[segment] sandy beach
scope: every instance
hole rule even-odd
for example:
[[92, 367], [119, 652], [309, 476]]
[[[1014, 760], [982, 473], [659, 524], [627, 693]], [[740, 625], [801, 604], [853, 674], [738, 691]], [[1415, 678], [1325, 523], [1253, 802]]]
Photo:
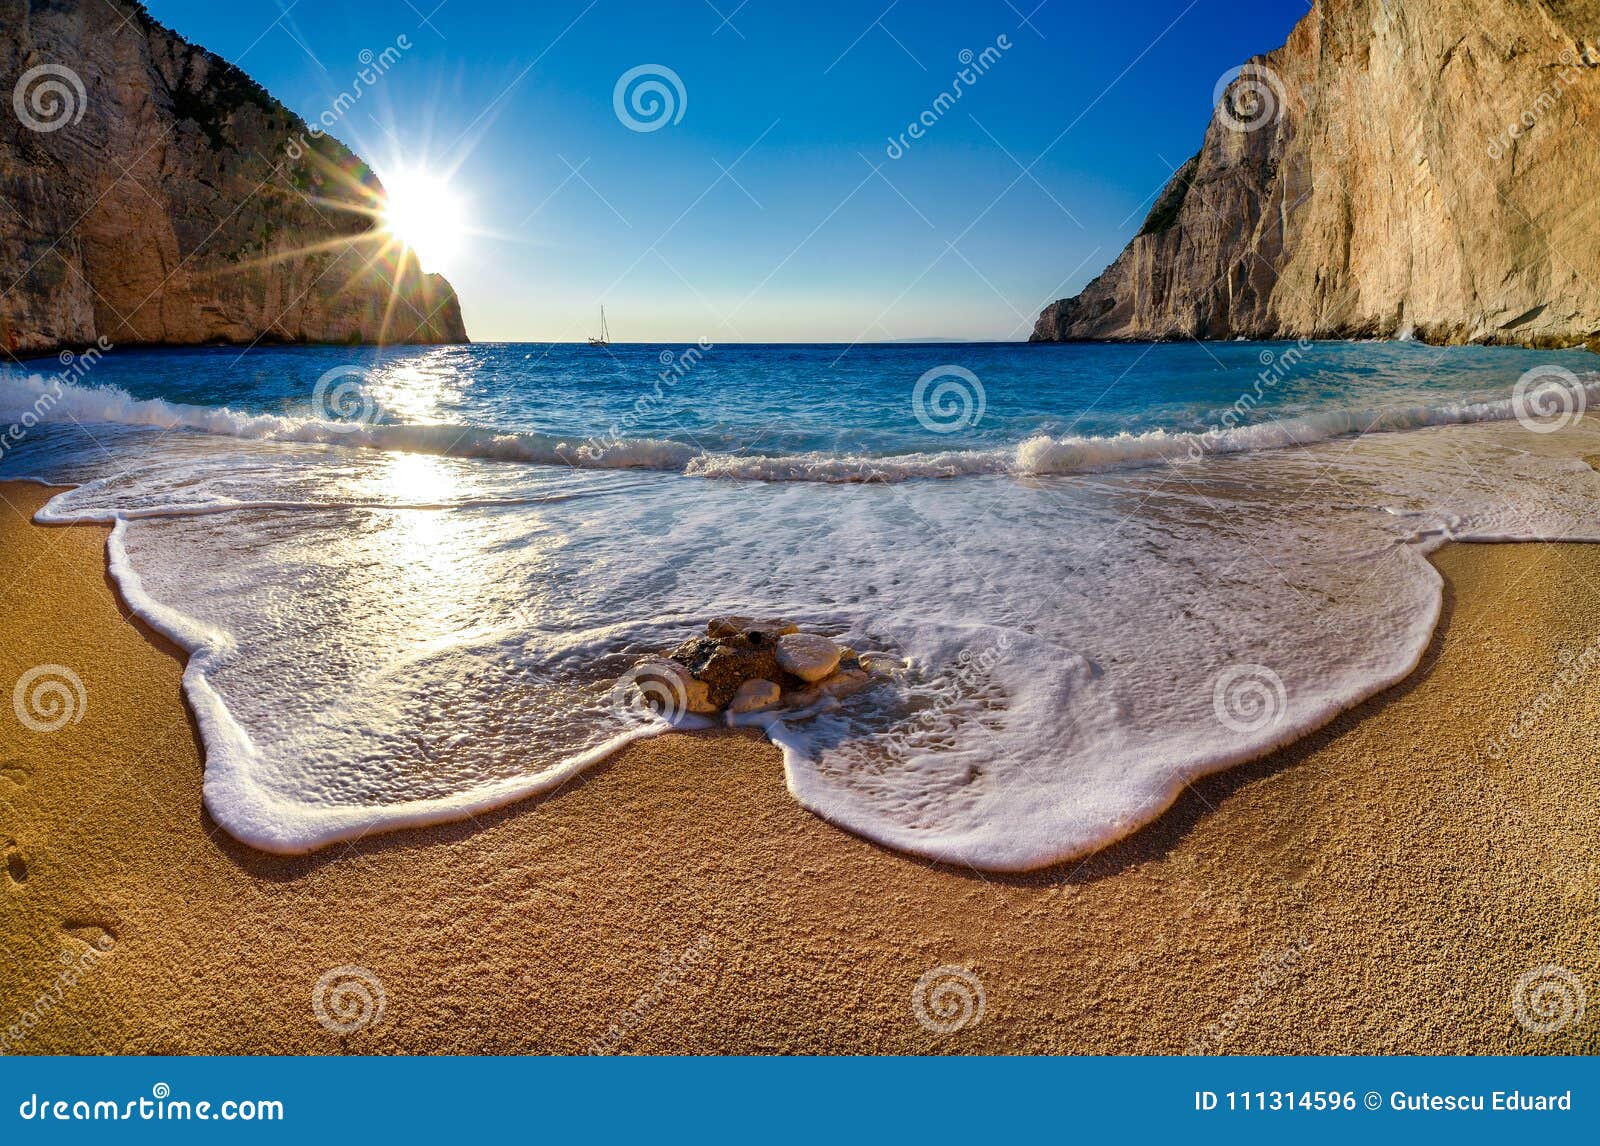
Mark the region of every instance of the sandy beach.
[[[181, 655], [128, 617], [107, 579], [104, 528], [32, 526], [47, 489], [0, 485], [3, 688], [38, 664], [70, 666], [86, 687], [83, 719], [51, 734], [26, 730], [6, 707], [0, 726], [0, 994], [13, 1052], [244, 1053], [620, 1052], [1565, 1053], [1600, 1050], [1592, 1020], [1542, 1035], [1517, 1022], [1511, 1001], [1519, 976], [1553, 963], [1592, 983], [1600, 966], [1600, 862], [1593, 851], [1600, 797], [1593, 718], [1600, 680], [1583, 651], [1600, 638], [1600, 547], [1573, 545], [1452, 546], [1435, 559], [1447, 582], [1446, 617], [1419, 672], [1288, 750], [1197, 784], [1155, 824], [1086, 861], [1007, 879], [919, 862], [867, 843], [804, 812], [786, 793], [777, 751], [753, 733], [669, 736], [635, 745], [557, 793], [460, 824], [388, 835], [298, 858], [270, 857], [235, 844], [201, 810], [202, 751], [180, 695]], [[345, 1035], [314, 1017], [311, 996], [325, 972], [353, 965], [371, 971], [386, 997], [380, 1019]], [[911, 1002], [920, 977], [937, 967], [965, 967], [981, 986], [982, 1015], [948, 1033], [921, 1024]]]

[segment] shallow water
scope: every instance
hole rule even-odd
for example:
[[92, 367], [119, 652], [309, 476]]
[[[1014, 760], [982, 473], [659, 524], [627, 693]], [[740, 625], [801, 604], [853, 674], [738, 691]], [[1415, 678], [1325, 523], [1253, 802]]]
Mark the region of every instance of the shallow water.
[[905, 851], [988, 869], [1026, 869], [1086, 853], [1150, 821], [1189, 780], [1289, 742], [1409, 672], [1427, 645], [1442, 599], [1426, 553], [1447, 539], [1600, 539], [1600, 479], [1581, 458], [1600, 452], [1596, 427], [1575, 415], [1595, 381], [1592, 355], [1381, 344], [1230, 344], [1148, 346], [610, 347], [483, 346], [372, 352], [323, 349], [120, 353], [56, 379], [60, 363], [0, 373], [0, 474], [81, 483], [47, 507], [45, 521], [113, 521], [112, 570], [136, 610], [192, 652], [185, 685], [207, 745], [206, 806], [227, 831], [258, 847], [293, 853], [376, 830], [452, 818], [550, 788], [631, 739], [663, 731], [616, 687], [636, 655], [675, 644], [720, 611], [780, 612], [896, 666], [867, 691], [771, 726], [797, 800], [832, 821]]

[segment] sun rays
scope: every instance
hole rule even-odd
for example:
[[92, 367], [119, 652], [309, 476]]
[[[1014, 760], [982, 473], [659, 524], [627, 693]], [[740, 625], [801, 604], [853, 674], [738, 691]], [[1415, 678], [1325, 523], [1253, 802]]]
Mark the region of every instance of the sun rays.
[[255, 256], [228, 260], [230, 265], [210, 267], [201, 274], [237, 274], [288, 262], [306, 261], [315, 278], [305, 292], [346, 294], [371, 281], [387, 288], [378, 343], [411, 342], [437, 320], [428, 275], [451, 272], [465, 253], [470, 235], [466, 202], [453, 184], [454, 168], [401, 160], [386, 165], [383, 181], [354, 154], [339, 148], [310, 148], [261, 188], [261, 193], [297, 201], [310, 211], [309, 223], [294, 240], [265, 241]]
[[416, 255], [424, 271], [439, 271], [460, 255], [466, 238], [465, 211], [463, 202], [446, 177], [420, 167], [401, 167], [392, 172], [386, 182], [386, 201], [382, 208], [382, 226], [389, 236]]

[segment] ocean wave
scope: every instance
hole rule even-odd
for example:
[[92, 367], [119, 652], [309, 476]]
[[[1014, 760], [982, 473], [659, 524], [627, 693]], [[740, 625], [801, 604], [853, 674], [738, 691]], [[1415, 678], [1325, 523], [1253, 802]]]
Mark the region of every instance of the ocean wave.
[[[1035, 434], [1018, 443], [995, 447], [885, 455], [822, 452], [770, 455], [710, 451], [673, 439], [561, 435], [450, 423], [341, 422], [302, 416], [254, 413], [134, 397], [117, 387], [83, 387], [37, 376], [0, 376], [0, 421], [27, 426], [48, 422], [106, 423], [174, 430], [181, 429], [250, 440], [303, 443], [589, 469], [645, 469], [713, 479], [771, 482], [872, 483], [987, 475], [1038, 476], [1093, 472], [1157, 464], [1188, 464], [1212, 456], [1305, 446], [1352, 434], [1400, 432], [1436, 426], [1512, 420], [1519, 415], [1519, 398], [1333, 410], [1242, 425], [1217, 426], [1201, 431], [1152, 430], [1103, 436]], [[1591, 375], [1572, 400], [1579, 411], [1600, 395], [1600, 375]]]
[[[1006, 447], [880, 457], [820, 452], [757, 458], [628, 440], [567, 443], [561, 463], [631, 469], [609, 475], [459, 466], [448, 483], [387, 481], [395, 455], [222, 450], [105, 435], [111, 463], [51, 502], [38, 521], [110, 521], [108, 569], [129, 609], [188, 653], [183, 688], [205, 749], [204, 800], [213, 820], [242, 843], [293, 854], [386, 830], [454, 820], [560, 786], [624, 744], [666, 729], [630, 720], [616, 687], [639, 656], [672, 648], [721, 611], [782, 615], [885, 663], [884, 678], [846, 702], [761, 717], [783, 755], [786, 790], [825, 821], [907, 853], [982, 870], [1023, 871], [1084, 855], [1151, 822], [1196, 779], [1287, 744], [1410, 673], [1427, 650], [1444, 605], [1443, 582], [1425, 556], [1449, 540], [1592, 539], [1600, 521], [1600, 478], [1581, 460], [1596, 453], [1600, 426], [1573, 427], [1539, 445], [1517, 428], [1513, 400], [1333, 412], [1204, 432], [1033, 437]], [[12, 410], [249, 436], [399, 449], [403, 435], [454, 451], [527, 450], [546, 441], [477, 427], [363, 426], [364, 441], [302, 419], [178, 406], [39, 382], [24, 388], [0, 373], [0, 432]], [[1163, 468], [1036, 491], [1022, 475], [1107, 470], [1462, 422], [1501, 422], [1472, 434], [1471, 450], [1447, 432], [1272, 455], [1269, 480], [1209, 484], [1205, 512], [1189, 513], [1134, 495], [1170, 484]], [[864, 482], [997, 474], [1016, 480], [908, 482], [886, 513], [880, 491], [851, 485], [762, 487], [760, 481]], [[702, 477], [693, 498], [653, 469]], [[1327, 464], [1382, 478], [1346, 486]], [[326, 508], [453, 511], [329, 515]]]

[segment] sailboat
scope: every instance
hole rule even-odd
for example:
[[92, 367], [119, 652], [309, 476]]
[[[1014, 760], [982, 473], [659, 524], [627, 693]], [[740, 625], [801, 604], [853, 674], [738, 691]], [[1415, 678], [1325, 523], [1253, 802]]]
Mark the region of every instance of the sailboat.
[[605, 314], [603, 304], [601, 310], [601, 332], [599, 338], [591, 337], [588, 340], [588, 345], [596, 347], [604, 347], [609, 345], [609, 334], [606, 322]]

